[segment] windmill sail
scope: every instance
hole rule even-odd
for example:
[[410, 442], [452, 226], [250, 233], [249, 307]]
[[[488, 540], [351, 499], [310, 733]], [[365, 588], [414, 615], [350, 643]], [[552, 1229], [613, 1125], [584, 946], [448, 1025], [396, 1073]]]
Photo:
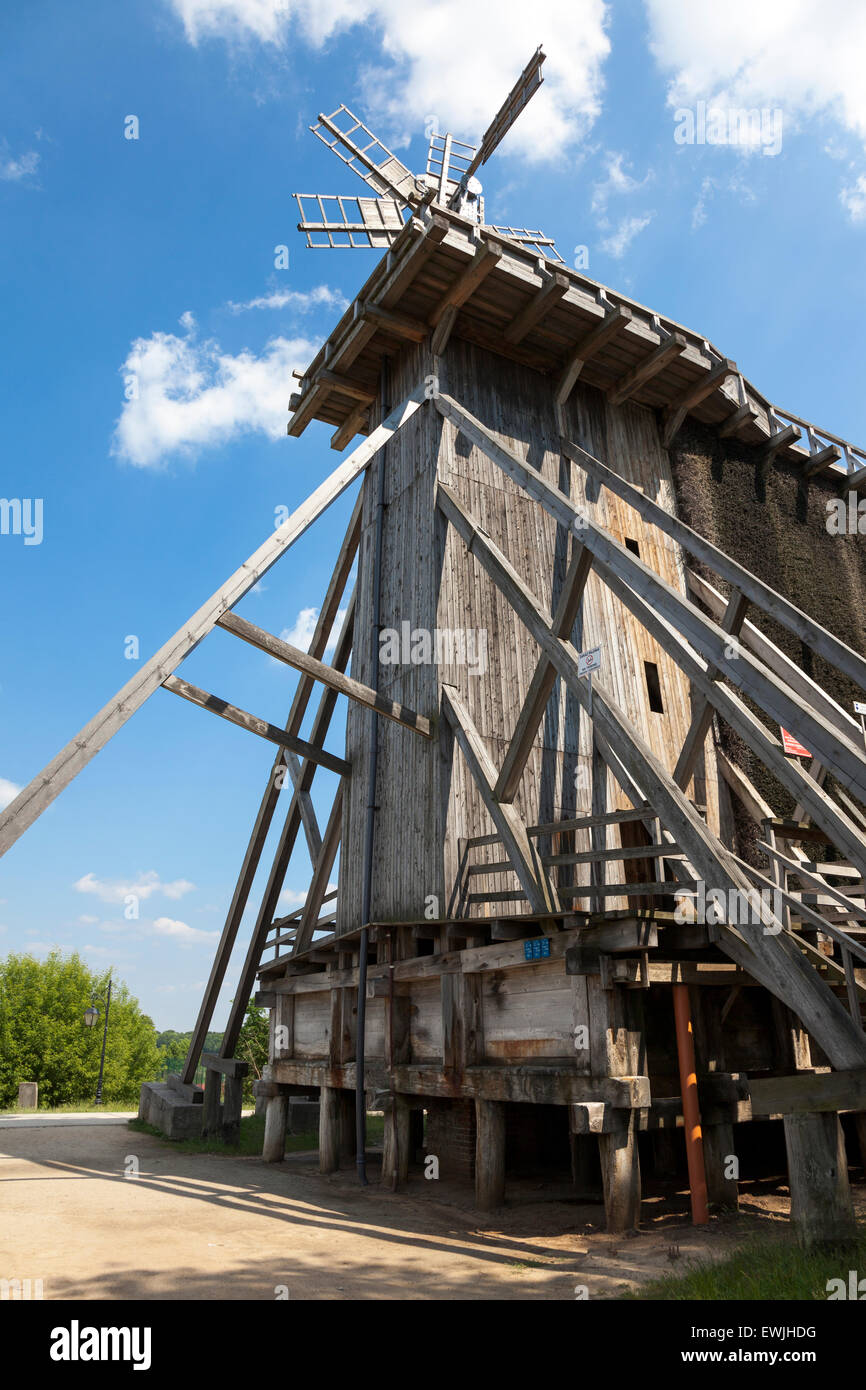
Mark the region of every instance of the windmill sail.
[[305, 234], [308, 248], [388, 248], [403, 228], [405, 205], [390, 197], [365, 198], [361, 197], [295, 193], [301, 217], [297, 229]]
[[342, 103], [330, 116], [320, 114], [317, 124], [310, 127], [311, 131], [336, 154], [379, 195], [391, 195], [404, 203], [412, 202], [417, 196], [416, 180], [412, 172]]
[[553, 239], [545, 236], [542, 231], [523, 228], [489, 224], [489, 229], [536, 251], [538, 255], [565, 264], [564, 260], [556, 248]]
[[546, 57], [540, 46], [524, 69], [508, 96], [486, 131], [476, 154], [465, 174], [464, 180], [472, 176], [480, 165], [486, 163], [528, 102], [542, 84], [541, 68]]

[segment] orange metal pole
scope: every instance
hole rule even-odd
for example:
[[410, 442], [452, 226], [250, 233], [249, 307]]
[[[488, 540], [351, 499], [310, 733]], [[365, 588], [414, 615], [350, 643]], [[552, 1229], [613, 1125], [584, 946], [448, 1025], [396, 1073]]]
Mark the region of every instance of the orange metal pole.
[[679, 1070], [686, 1142], [687, 1161], [693, 1225], [706, 1224], [708, 1220], [707, 1191], [700, 1118], [698, 1102], [694, 1040], [691, 1017], [688, 986], [684, 984], [673, 984], [673, 997]]

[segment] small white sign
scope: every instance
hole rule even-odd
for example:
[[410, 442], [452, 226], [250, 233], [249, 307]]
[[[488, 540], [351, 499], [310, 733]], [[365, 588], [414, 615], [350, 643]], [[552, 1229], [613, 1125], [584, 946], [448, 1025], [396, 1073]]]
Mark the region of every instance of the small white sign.
[[587, 675], [600, 668], [601, 664], [601, 654], [602, 650], [600, 646], [578, 654], [578, 675], [581, 676]]
[[861, 715], [866, 715], [866, 702], [853, 701], [854, 712]]

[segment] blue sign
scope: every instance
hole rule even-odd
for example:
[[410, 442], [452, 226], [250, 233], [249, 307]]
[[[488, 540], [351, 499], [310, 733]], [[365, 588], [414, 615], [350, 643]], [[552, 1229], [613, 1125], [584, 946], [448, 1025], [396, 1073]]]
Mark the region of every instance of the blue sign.
[[524, 943], [524, 954], [527, 961], [549, 958], [550, 954], [550, 940], [546, 937], [529, 940]]

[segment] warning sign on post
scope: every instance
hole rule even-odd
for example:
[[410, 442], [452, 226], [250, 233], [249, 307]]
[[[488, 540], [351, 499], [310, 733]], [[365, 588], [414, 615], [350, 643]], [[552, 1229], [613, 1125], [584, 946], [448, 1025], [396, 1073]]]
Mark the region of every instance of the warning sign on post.
[[590, 674], [594, 671], [599, 669], [601, 664], [601, 647], [598, 646], [578, 654], [578, 675], [582, 676]]
[[812, 758], [813, 754], [806, 748], [784, 728], [780, 726], [784, 754], [791, 756], [806, 757]]

